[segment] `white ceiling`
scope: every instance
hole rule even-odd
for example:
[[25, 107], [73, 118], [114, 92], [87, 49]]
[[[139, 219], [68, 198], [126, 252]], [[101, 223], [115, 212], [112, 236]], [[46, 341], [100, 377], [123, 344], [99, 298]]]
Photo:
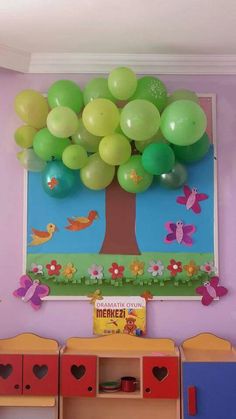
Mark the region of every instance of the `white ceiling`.
[[23, 51], [27, 53], [89, 53], [106, 54], [110, 53], [135, 54], [199, 54], [203, 55], [226, 54], [236, 54], [236, 0], [231, 0], [0, 0], [0, 44], [11, 49]]

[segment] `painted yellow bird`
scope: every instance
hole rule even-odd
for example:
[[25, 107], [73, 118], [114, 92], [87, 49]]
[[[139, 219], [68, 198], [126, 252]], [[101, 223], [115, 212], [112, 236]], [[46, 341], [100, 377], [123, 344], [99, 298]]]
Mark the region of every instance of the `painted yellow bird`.
[[34, 228], [32, 228], [32, 232], [31, 237], [32, 235], [32, 240], [30, 244], [29, 242], [29, 246], [37, 246], [43, 244], [47, 242], [52, 238], [54, 233], [58, 230], [55, 224], [51, 223], [49, 223], [46, 227], [46, 231], [41, 231]]

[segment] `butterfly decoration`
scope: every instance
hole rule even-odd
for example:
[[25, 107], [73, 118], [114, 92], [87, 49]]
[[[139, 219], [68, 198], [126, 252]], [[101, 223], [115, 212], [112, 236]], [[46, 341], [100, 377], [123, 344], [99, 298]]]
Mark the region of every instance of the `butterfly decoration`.
[[26, 303], [29, 301], [33, 309], [37, 310], [41, 308], [42, 300], [42, 298], [47, 296], [48, 295], [50, 290], [48, 286], [43, 284], [41, 284], [39, 280], [33, 280], [27, 275], [22, 275], [19, 281], [20, 283], [20, 287], [13, 292], [14, 296], [22, 299], [22, 301]]
[[150, 291], [146, 290], [145, 292], [141, 294], [141, 297], [145, 299], [147, 303], [147, 301], [153, 299], [153, 296]]
[[183, 186], [183, 191], [185, 196], [178, 196], [176, 200], [176, 202], [180, 204], [185, 205], [187, 210], [192, 210], [195, 214], [199, 214], [201, 212], [201, 208], [198, 202], [208, 199], [208, 195], [204, 193], [198, 193], [198, 192], [197, 188], [193, 187], [192, 189], [187, 185]]
[[87, 297], [90, 298], [90, 304], [96, 304], [94, 303], [98, 300], [102, 300], [103, 298], [100, 290], [98, 289], [94, 292], [89, 294]]
[[138, 175], [136, 171], [134, 169], [132, 170], [131, 170], [129, 178], [130, 176], [130, 178], [133, 182], [134, 183], [137, 185], [138, 184], [142, 181], [143, 177]]
[[52, 190], [59, 184], [58, 180], [54, 177], [53, 176], [49, 182], [47, 182], [47, 183], [49, 187], [50, 190]]
[[177, 241], [178, 244], [183, 244], [187, 246], [191, 246], [193, 243], [192, 237], [191, 236], [196, 230], [195, 226], [191, 224], [187, 225], [186, 225], [180, 220], [175, 223], [171, 221], [166, 223], [165, 226], [168, 232], [167, 236], [165, 238], [164, 242], [168, 244], [173, 243], [171, 242]]
[[207, 281], [201, 286], [196, 288], [196, 293], [200, 295], [202, 295], [202, 301], [201, 299], [202, 304], [206, 306], [210, 305], [215, 298], [220, 297], [221, 297], [227, 294], [228, 290], [224, 287], [223, 286], [219, 286], [219, 276], [215, 276], [210, 279], [212, 280]]

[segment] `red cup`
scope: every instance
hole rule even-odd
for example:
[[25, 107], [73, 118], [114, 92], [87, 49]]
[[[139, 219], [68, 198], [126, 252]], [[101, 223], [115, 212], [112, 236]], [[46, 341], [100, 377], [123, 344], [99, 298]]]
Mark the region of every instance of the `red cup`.
[[126, 376], [121, 378], [121, 391], [128, 392], [132, 392], [136, 391], [137, 378], [129, 376]]

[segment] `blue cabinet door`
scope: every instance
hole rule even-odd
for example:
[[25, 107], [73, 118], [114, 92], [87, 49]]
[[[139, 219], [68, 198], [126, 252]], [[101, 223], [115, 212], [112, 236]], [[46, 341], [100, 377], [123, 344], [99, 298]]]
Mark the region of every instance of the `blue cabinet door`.
[[[227, 362], [223, 363], [215, 362], [200, 362], [196, 363], [184, 362], [182, 366], [183, 392], [183, 419], [191, 419], [194, 417], [197, 419], [236, 419], [236, 363]], [[188, 392], [189, 388], [194, 386], [196, 389], [196, 404], [197, 408], [196, 415], [190, 415], [188, 409]]]

